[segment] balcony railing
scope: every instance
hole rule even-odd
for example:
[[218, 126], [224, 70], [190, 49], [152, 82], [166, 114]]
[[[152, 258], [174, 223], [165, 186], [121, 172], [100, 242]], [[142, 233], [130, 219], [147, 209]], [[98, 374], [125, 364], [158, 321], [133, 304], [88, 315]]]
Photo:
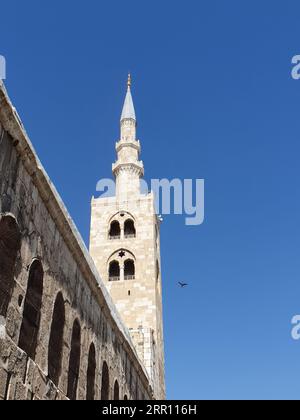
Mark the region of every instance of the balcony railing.
[[119, 235], [111, 236], [110, 234], [109, 239], [112, 240], [120, 240], [121, 238], [121, 236]]
[[120, 276], [110, 276], [109, 279], [109, 281], [114, 282], [120, 281]]
[[124, 237], [125, 239], [129, 239], [136, 238], [136, 234], [125, 234]]
[[124, 278], [125, 281], [131, 280], [135, 280], [135, 275], [125, 275]]

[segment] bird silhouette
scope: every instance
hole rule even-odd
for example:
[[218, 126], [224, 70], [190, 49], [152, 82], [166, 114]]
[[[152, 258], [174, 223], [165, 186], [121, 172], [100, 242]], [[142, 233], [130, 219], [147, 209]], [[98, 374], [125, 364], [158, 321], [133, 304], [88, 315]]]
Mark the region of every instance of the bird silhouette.
[[179, 282], [178, 284], [182, 287], [181, 288], [187, 287], [189, 285], [187, 283], [183, 283]]

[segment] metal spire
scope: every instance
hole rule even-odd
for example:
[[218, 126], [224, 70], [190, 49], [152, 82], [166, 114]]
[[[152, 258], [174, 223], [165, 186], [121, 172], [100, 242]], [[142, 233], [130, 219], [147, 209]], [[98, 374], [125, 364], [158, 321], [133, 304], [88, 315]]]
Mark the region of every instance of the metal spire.
[[121, 120], [122, 121], [125, 119], [132, 119], [136, 121], [136, 116], [133, 101], [131, 93], [131, 85], [132, 83], [131, 76], [129, 73], [128, 77], [127, 86], [127, 91], [124, 104], [122, 113]]

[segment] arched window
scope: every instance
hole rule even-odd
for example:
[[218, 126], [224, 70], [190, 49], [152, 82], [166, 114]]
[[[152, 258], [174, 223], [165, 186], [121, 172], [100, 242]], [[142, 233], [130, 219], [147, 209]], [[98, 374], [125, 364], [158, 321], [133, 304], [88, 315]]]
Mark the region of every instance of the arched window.
[[120, 223], [117, 221], [113, 221], [110, 226], [109, 237], [111, 239], [120, 239], [121, 237], [121, 232]]
[[135, 264], [133, 260], [126, 260], [124, 264], [124, 279], [127, 280], [131, 280], [135, 279]]
[[118, 261], [112, 261], [109, 266], [109, 281], [119, 281], [120, 279], [120, 266]]
[[136, 231], [134, 223], [134, 221], [130, 219], [127, 219], [124, 225], [124, 232], [125, 238], [135, 238], [136, 236]]
[[104, 360], [102, 371], [102, 376], [101, 395], [101, 400], [109, 400], [109, 372], [108, 367], [106, 362]]
[[49, 377], [56, 386], [58, 386], [59, 379], [61, 372], [61, 366], [63, 347], [63, 337], [65, 321], [65, 311], [64, 300], [62, 294], [58, 293], [55, 303], [53, 313], [50, 335], [49, 343], [48, 356], [48, 371]]
[[73, 327], [71, 345], [71, 349], [69, 362], [68, 381], [67, 397], [71, 400], [76, 400], [77, 388], [79, 376], [80, 360], [81, 348], [80, 350], [81, 342], [81, 331], [79, 321], [76, 319], [74, 322]]
[[42, 265], [39, 260], [35, 260], [31, 265], [29, 272], [28, 282], [26, 295], [24, 305], [23, 316], [19, 340], [19, 347], [24, 350], [31, 359], [35, 359], [38, 335], [39, 330], [43, 288], [43, 278], [44, 274]]
[[21, 243], [21, 235], [16, 220], [11, 216], [0, 216], [0, 316], [6, 316], [14, 285], [14, 270], [18, 252], [19, 252]]
[[117, 380], [116, 379], [114, 386], [114, 400], [119, 400], [119, 385]]
[[90, 345], [88, 361], [87, 380], [87, 390], [86, 399], [89, 400], [94, 400], [95, 396], [95, 382], [96, 364], [95, 347], [93, 343]]
[[124, 400], [128, 400], [128, 399], [127, 395], [124, 395]]

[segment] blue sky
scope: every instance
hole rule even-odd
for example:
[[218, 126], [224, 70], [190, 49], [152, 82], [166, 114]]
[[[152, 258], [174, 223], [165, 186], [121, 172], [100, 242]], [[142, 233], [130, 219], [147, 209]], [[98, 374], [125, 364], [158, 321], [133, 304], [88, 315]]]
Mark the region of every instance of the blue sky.
[[[133, 74], [133, 92], [147, 178], [204, 178], [206, 182], [205, 223], [198, 227], [186, 227], [183, 216], [165, 217], [162, 229], [166, 371], [168, 399], [300, 399], [300, 342], [291, 340], [291, 318], [300, 312], [300, 203], [299, 177], [300, 132], [299, 128], [300, 82], [291, 78], [291, 58], [300, 52], [300, 1], [175, 1], [45, 1], [29, 0], [25, 2], [11, 0], [1, 4], [0, 51], [7, 59], [7, 89], [23, 120], [29, 135], [44, 165], [64, 200], [84, 239], [88, 243], [91, 197], [100, 178], [111, 176], [111, 164], [115, 158], [114, 144], [119, 135], [119, 122], [128, 70]], [[180, 291], [176, 283], [182, 280], [189, 282], [189, 288]]]

